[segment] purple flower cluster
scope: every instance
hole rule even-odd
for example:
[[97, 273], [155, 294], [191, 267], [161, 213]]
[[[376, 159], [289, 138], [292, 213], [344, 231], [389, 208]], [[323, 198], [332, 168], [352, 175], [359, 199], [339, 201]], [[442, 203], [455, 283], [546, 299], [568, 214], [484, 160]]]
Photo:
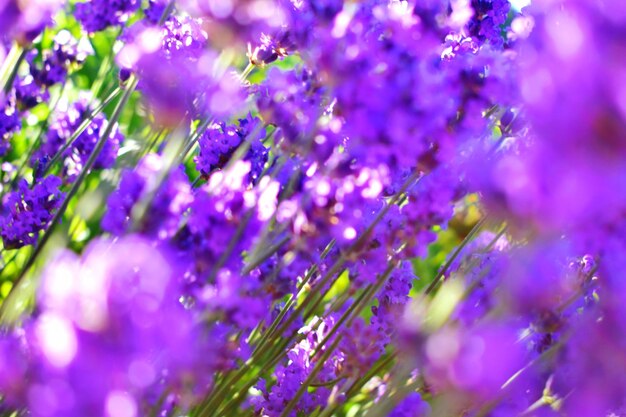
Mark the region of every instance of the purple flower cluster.
[[[35, 244], [55, 217], [72, 218], [71, 227], [85, 229], [78, 241], [46, 263], [31, 311], [14, 324], [0, 322], [0, 415], [65, 416], [131, 417], [160, 415], [292, 417], [346, 415], [407, 417], [446, 416], [618, 416], [626, 406], [626, 279], [626, 219], [626, 58], [626, 12], [619, 0], [538, 0], [519, 11], [509, 0], [177, 0], [87, 0], [66, 7], [99, 48], [111, 40], [111, 73], [87, 88], [100, 93], [112, 85], [114, 104], [99, 108], [80, 91], [92, 74], [72, 73], [71, 68], [84, 62], [88, 51], [65, 30], [33, 40], [58, 4], [50, 0], [35, 14], [27, 4], [0, 0], [0, 25], [6, 25], [8, 40], [27, 47], [23, 62], [1, 67], [0, 154], [7, 163], [0, 216], [1, 261], [14, 263], [18, 271], [0, 318], [20, 293], [19, 282], [44, 252], [22, 267], [20, 251], [11, 262], [4, 252]], [[58, 84], [70, 90], [41, 128], [41, 141], [31, 137], [34, 121]], [[7, 150], [18, 130], [15, 150], [30, 149], [23, 156]], [[63, 182], [71, 187], [66, 201], [60, 189]]]
[[122, 175], [119, 188], [109, 196], [107, 203], [107, 210], [102, 220], [102, 226], [104, 230], [115, 235], [123, 235], [129, 231], [134, 208], [144, 199], [149, 198], [153, 193], [150, 208], [144, 220], [142, 230], [146, 234], [163, 239], [171, 237], [179, 230], [181, 217], [192, 200], [189, 183], [181, 170], [174, 171], [165, 179], [163, 184], [158, 183], [159, 175], [165, 169], [163, 159], [157, 155], [150, 154], [140, 161], [135, 170], [126, 170]]
[[128, 18], [130, 14], [137, 10], [140, 6], [140, 2], [136, 0], [90, 0], [76, 4], [75, 16], [83, 26], [86, 31], [92, 33], [101, 31], [109, 27], [122, 25]]
[[[256, 398], [255, 405], [259, 412], [269, 417], [279, 417], [288, 403], [296, 394], [301, 385], [307, 378], [317, 364], [310, 356], [336, 321], [331, 318], [320, 323], [314, 323], [318, 326], [315, 330], [304, 327], [300, 331], [308, 336], [287, 353], [286, 363], [278, 366], [275, 372], [276, 380], [274, 385], [269, 388], [266, 380], [256, 387], [263, 393], [261, 397]], [[299, 401], [296, 409], [291, 412], [290, 417], [294, 417], [302, 413], [307, 414], [319, 407], [324, 405], [330, 394], [330, 390], [324, 387], [312, 393], [305, 393]], [[340, 357], [336, 357], [324, 364], [323, 369], [318, 375], [320, 384], [336, 379]]]
[[[2, 346], [14, 344], [13, 351], [0, 349], [0, 363], [11, 364], [3, 369], [0, 387], [10, 403], [27, 403], [32, 414], [37, 416], [56, 415], [139, 416], [147, 405], [167, 393], [177, 394], [179, 399], [194, 395], [194, 389], [204, 389], [209, 382], [212, 363], [208, 339], [191, 312], [178, 303], [176, 295], [176, 271], [170, 268], [167, 251], [153, 247], [150, 241], [131, 235], [114, 243], [104, 240], [94, 241], [80, 260], [70, 253], [63, 253], [44, 273], [39, 296], [40, 312], [24, 324], [24, 337], [28, 350], [20, 349], [18, 341], [3, 339]], [[19, 364], [9, 358], [16, 354], [20, 356]]]
[[[88, 115], [90, 104], [88, 98], [81, 98], [76, 102], [67, 106], [67, 108], [55, 114], [42, 145], [34, 156], [33, 160], [43, 164], [55, 157], [61, 152], [64, 168], [64, 174], [70, 182], [77, 176], [95, 148], [98, 141], [107, 127], [108, 122], [104, 114], [99, 114], [93, 118], [85, 130], [80, 133], [74, 140], [70, 142], [75, 132]], [[94, 169], [104, 169], [112, 167], [116, 160], [120, 144], [123, 140], [123, 136], [116, 125], [114, 126], [105, 142], [103, 149], [97, 158], [94, 165]]]
[[2, 214], [0, 218], [0, 235], [2, 237], [4, 248], [13, 249], [36, 243], [40, 232], [46, 228], [61, 203], [64, 195], [59, 190], [62, 181], [56, 176], [47, 176], [31, 188], [25, 180], [20, 181], [16, 190], [6, 195], [2, 201]]
[[8, 142], [12, 133], [19, 129], [21, 122], [20, 118], [29, 115], [29, 110], [41, 103], [47, 102], [50, 96], [49, 89], [52, 85], [64, 84], [70, 68], [81, 65], [88, 55], [92, 53], [91, 47], [79, 42], [65, 29], [56, 34], [53, 40], [53, 44], [51, 50], [44, 50], [41, 54], [36, 50], [32, 50], [26, 53], [25, 60], [28, 64], [28, 74], [23, 76], [17, 74], [12, 91], [1, 100], [3, 109], [0, 115], [0, 154], [5, 154], [9, 147]]

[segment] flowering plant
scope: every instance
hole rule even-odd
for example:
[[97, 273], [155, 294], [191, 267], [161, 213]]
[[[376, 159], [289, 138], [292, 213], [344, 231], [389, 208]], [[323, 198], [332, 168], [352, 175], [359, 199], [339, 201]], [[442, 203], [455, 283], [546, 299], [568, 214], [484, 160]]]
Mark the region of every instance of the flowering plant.
[[188, 416], [325, 417], [528, 416], [617, 417], [626, 415], [626, 255], [626, 6], [619, 0], [291, 0], [0, 0], [0, 239], [0, 417], [95, 417]]

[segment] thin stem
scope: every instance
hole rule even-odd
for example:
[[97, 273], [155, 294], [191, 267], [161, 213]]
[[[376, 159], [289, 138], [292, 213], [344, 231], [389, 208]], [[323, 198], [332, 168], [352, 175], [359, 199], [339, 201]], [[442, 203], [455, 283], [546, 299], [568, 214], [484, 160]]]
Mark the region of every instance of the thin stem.
[[364, 308], [378, 292], [383, 285], [387, 282], [387, 279], [397, 266], [397, 261], [392, 260], [384, 272], [379, 278], [376, 285], [367, 287], [347, 310], [343, 314], [333, 327], [316, 347], [311, 357], [314, 358], [331, 338], [335, 335], [342, 325], [349, 319], [347, 327], [350, 327], [355, 318], [362, 312]]
[[115, 99], [118, 94], [122, 91], [120, 87], [117, 87], [101, 104], [91, 111], [89, 111], [86, 118], [78, 127], [63, 146], [57, 152], [47, 165], [43, 173], [47, 173], [54, 164], [59, 161], [62, 156], [91, 123], [96, 116], [100, 114], [105, 107]]
[[242, 82], [245, 81], [252, 71], [254, 70], [255, 66], [251, 63], [249, 63], [240, 76], [240, 79]]
[[426, 287], [425, 294], [427, 295], [431, 293], [436, 288], [440, 281], [445, 275], [448, 271], [452, 264], [456, 259], [469, 242], [473, 239], [480, 230], [487, 220], [486, 215], [478, 221], [456, 249], [453, 254], [444, 265], [427, 288]]
[[283, 237], [277, 243], [269, 247], [266, 251], [256, 259], [246, 266], [244, 268], [242, 272], [243, 274], [247, 274], [256, 268], [268, 259], [274, 254], [282, 247], [291, 239], [288, 235]]
[[338, 391], [333, 395], [329, 398], [329, 402], [325, 408], [319, 413], [317, 417], [330, 417], [341, 403], [341, 402], [337, 401], [337, 396], [344, 392], [346, 387], [349, 385], [352, 386], [354, 383], [353, 378], [348, 378], [344, 383]]

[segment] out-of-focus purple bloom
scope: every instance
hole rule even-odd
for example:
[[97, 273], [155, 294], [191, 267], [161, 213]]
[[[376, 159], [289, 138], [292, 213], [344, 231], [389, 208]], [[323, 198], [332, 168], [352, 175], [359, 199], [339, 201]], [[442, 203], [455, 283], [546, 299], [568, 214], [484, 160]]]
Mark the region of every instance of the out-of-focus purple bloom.
[[117, 60], [121, 67], [135, 71], [139, 77], [139, 86], [158, 122], [167, 125], [176, 125], [185, 117], [189, 118], [220, 117], [229, 115], [240, 108], [244, 100], [241, 80], [221, 66], [216, 52], [206, 49], [207, 35], [203, 29], [201, 21], [187, 17], [171, 16], [161, 29], [139, 25], [126, 34], [127, 43], [117, 56]]
[[107, 201], [107, 210], [102, 220], [103, 229], [115, 235], [123, 235], [129, 230], [133, 209], [138, 202], [152, 193], [155, 193], [139, 229], [142, 233], [162, 239], [171, 237], [179, 230], [182, 216], [193, 199], [188, 179], [182, 169], [176, 170], [170, 173], [161, 186], [157, 189], [159, 176], [164, 168], [164, 161], [159, 155], [151, 154], [143, 158], [135, 169], [124, 172], [118, 189], [110, 195]]
[[[624, 143], [620, 139], [626, 131], [626, 107], [621, 98], [626, 85], [621, 74], [626, 66], [623, 54], [613, 52], [621, 47], [622, 35], [612, 18], [606, 17], [606, 8], [583, 1], [573, 0], [562, 3], [538, 2], [528, 9], [533, 12], [528, 18], [534, 20], [534, 28], [525, 41], [519, 45], [519, 93], [524, 105], [522, 112], [528, 127], [518, 131], [507, 140], [510, 145], [502, 148], [495, 154], [480, 154], [476, 157], [485, 162], [471, 176], [482, 193], [486, 204], [492, 212], [506, 215], [527, 229], [531, 227], [542, 232], [560, 233], [596, 227], [619, 216], [626, 204], [623, 193], [615, 191], [622, 189], [626, 176], [622, 160], [616, 156], [622, 154]], [[589, 110], [589, 103], [594, 103], [593, 110]]]
[[28, 344], [24, 337], [24, 332], [19, 330], [0, 333], [0, 388], [9, 402], [13, 402], [18, 398], [23, 397], [27, 388], [27, 380], [29, 368], [28, 364], [29, 350]]
[[388, 415], [388, 417], [425, 417], [429, 415], [430, 411], [430, 407], [426, 401], [425, 402], [419, 393], [411, 393], [403, 399]]
[[251, 163], [250, 179], [258, 179], [267, 161], [269, 150], [261, 143], [265, 136], [265, 131], [259, 119], [248, 115], [246, 119], [240, 119], [238, 127], [221, 124], [215, 124], [209, 127], [198, 140], [200, 148], [199, 154], [195, 159], [198, 170], [206, 177], [214, 170], [223, 168], [238, 147], [245, 141], [249, 143], [250, 147], [243, 159]]
[[471, 329], [460, 329], [444, 328], [429, 337], [426, 343], [425, 352], [427, 357], [426, 372], [429, 379], [438, 390], [451, 388], [471, 393], [478, 399], [492, 399], [496, 397], [502, 385], [513, 375], [524, 366], [525, 350], [519, 341], [515, 328], [501, 324], [483, 324]]
[[39, 35], [46, 25], [52, 22], [52, 16], [63, 7], [66, 2], [63, 0], [36, 0], [32, 1], [2, 0], [0, 3], [0, 25], [3, 29], [2, 33], [2, 37], [8, 37], [8, 39], [14, 39], [23, 44], [29, 43]]

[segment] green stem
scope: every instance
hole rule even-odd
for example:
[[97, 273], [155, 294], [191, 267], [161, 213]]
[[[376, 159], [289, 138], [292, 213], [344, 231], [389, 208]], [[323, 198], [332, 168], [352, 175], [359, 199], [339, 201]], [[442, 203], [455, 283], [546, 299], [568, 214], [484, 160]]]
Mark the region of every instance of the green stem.
[[66, 151], [84, 131], [90, 124], [96, 116], [100, 114], [107, 105], [113, 101], [122, 90], [118, 87], [98, 106], [91, 111], [89, 111], [86, 118], [78, 127], [63, 146], [57, 152], [47, 165], [43, 173], [47, 173], [54, 164], [59, 161]]
[[242, 82], [245, 81], [252, 71], [254, 70], [255, 66], [251, 63], [249, 63], [240, 76], [240, 79]]
[[391, 354], [379, 361], [377, 365], [373, 367], [366, 373], [364, 377], [358, 380], [350, 387], [346, 393], [346, 397], [350, 397], [355, 394], [355, 392], [359, 390], [374, 376], [384, 369], [396, 359], [396, 354]]
[[[250, 368], [250, 364], [256, 359], [263, 356], [271, 350], [271, 347], [277, 345], [276, 340], [270, 337], [262, 338], [263, 343], [258, 345], [248, 361], [230, 378], [228, 378], [221, 387], [217, 388], [211, 396], [199, 407], [197, 416], [204, 416], [209, 410], [218, 408], [224, 396], [230, 387], [243, 377]], [[370, 236], [374, 228], [384, 217], [393, 205], [400, 201], [406, 191], [415, 181], [419, 177], [419, 173], [415, 172], [410, 176], [397, 194], [392, 197], [365, 231], [347, 251], [348, 254], [352, 253], [361, 248], [363, 244]], [[315, 310], [324, 298], [326, 292], [321, 293], [317, 298], [313, 292], [311, 296], [306, 297], [274, 334], [281, 335], [312, 302], [313, 306], [309, 309], [309, 313]], [[316, 286], [323, 289], [335, 276], [341, 269], [347, 260], [346, 254], [339, 255], [339, 257]], [[295, 333], [278, 345], [283, 345], [287, 346], [296, 335]], [[288, 303], [281, 312], [281, 316], [284, 317], [283, 311], [287, 311], [289, 306], [294, 303]], [[239, 148], [233, 159], [236, 160], [240, 157], [237, 153], [241, 153]], [[284, 354], [281, 350], [278, 359]], [[339, 342], [340, 338], [336, 338], [335, 344]], [[274, 321], [280, 323], [278, 319]]]
[[422, 386], [422, 381], [410, 381], [409, 383], [405, 383], [409, 377], [405, 371], [399, 371], [388, 385], [388, 392], [387, 396], [373, 406], [365, 413], [365, 417], [384, 417], [388, 415], [399, 402], [412, 392], [414, 392]]

